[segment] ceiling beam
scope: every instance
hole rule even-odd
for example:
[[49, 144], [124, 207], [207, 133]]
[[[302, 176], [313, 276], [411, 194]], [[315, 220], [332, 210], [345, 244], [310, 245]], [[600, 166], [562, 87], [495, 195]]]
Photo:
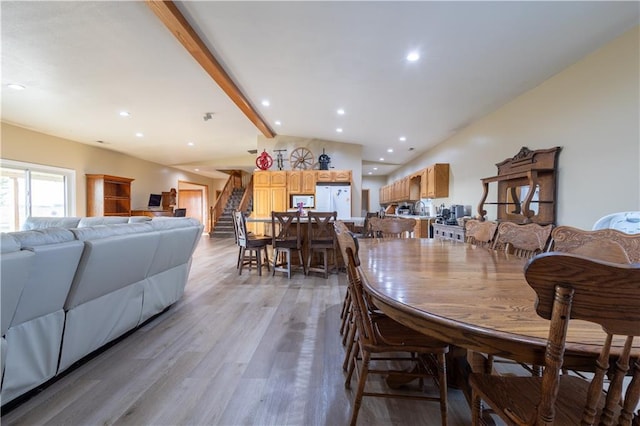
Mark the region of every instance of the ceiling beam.
[[173, 1], [163, 1], [145, 0], [148, 6], [194, 58], [219, 86], [240, 109], [245, 115], [262, 133], [266, 138], [272, 138], [276, 135], [250, 103], [231, 78], [216, 59], [179, 10]]

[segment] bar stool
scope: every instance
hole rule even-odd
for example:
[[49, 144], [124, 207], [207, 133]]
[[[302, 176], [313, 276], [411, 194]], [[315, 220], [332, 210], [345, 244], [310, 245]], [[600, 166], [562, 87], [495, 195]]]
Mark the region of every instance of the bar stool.
[[[329, 250], [333, 250], [333, 258], [334, 264], [337, 264], [336, 260], [335, 251], [336, 244], [335, 235], [333, 224], [337, 217], [337, 212], [309, 212], [308, 217], [309, 221], [307, 227], [308, 231], [307, 235], [308, 243], [307, 266], [307, 271], [322, 272], [327, 279], [328, 275], [328, 270], [329, 264], [328, 260], [329, 254]], [[323, 258], [323, 265], [311, 266], [315, 251], [321, 253]]]
[[[234, 214], [234, 222], [236, 233], [236, 239], [239, 247], [238, 268], [238, 273], [240, 276], [244, 265], [248, 266], [250, 270], [254, 263], [257, 268], [259, 277], [262, 273], [262, 267], [265, 266], [269, 272], [269, 260], [267, 247], [271, 242], [271, 238], [267, 236], [261, 236], [249, 235], [246, 228], [246, 219], [242, 212], [235, 211]], [[247, 251], [249, 251], [249, 255], [247, 260]], [[263, 261], [263, 252], [264, 254], [264, 264]], [[255, 257], [251, 254], [255, 254]]]
[[[274, 251], [273, 275], [275, 276], [275, 271], [286, 272], [289, 279], [291, 275], [291, 251], [298, 251], [299, 262], [305, 276], [307, 272], [302, 253], [302, 235], [300, 223], [300, 215], [298, 211], [294, 212], [276, 212], [272, 211], [272, 244]], [[278, 257], [283, 257], [285, 258], [278, 263]]]

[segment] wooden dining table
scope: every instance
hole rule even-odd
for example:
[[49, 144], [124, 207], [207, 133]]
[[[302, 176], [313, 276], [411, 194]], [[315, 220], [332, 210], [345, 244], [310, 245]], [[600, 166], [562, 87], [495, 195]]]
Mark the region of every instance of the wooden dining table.
[[[526, 260], [488, 249], [464, 243], [437, 239], [360, 239], [359, 257], [366, 277], [365, 284], [376, 306], [389, 316], [411, 328], [477, 354], [489, 354], [536, 365], [544, 365], [544, 356], [550, 322], [541, 318], [534, 312], [535, 294], [525, 280], [524, 271]], [[605, 334], [599, 325], [575, 320], [570, 322], [565, 353], [565, 367], [577, 369], [593, 368], [593, 361], [599, 353]], [[473, 371], [485, 371], [484, 358], [479, 357], [469, 360]], [[613, 342], [612, 355], [620, 354], [624, 341], [620, 339]], [[633, 347], [636, 352], [640, 351], [640, 341]]]

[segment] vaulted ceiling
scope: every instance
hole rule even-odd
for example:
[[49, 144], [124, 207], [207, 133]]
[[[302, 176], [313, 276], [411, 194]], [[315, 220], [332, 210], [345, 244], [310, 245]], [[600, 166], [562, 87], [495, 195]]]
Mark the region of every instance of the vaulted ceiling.
[[[216, 170], [234, 168], [254, 169], [255, 156], [246, 151], [257, 148], [257, 136], [269, 129], [272, 133], [364, 145], [363, 164], [379, 164], [377, 174], [386, 174], [473, 122], [527, 91], [639, 23], [638, 2], [292, 2], [225, 2], [209, 1], [175, 2], [178, 10], [240, 94], [247, 106], [242, 110], [162, 22], [147, 3], [123, 1], [93, 2], [48, 2], [2, 1], [2, 121], [72, 140], [126, 153], [147, 160], [216, 176]], [[411, 51], [420, 54], [414, 63], [405, 59]], [[21, 84], [25, 90], [10, 90], [8, 84]]]

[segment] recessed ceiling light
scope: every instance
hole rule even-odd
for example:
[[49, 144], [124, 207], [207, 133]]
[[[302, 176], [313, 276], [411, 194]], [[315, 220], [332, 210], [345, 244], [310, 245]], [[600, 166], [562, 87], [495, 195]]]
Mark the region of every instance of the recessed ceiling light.
[[402, 136], [400, 138], [399, 136], [399, 141], [403, 141], [402, 142], [406, 141], [406, 137]]
[[12, 89], [15, 90], [24, 90], [25, 88], [25, 86], [19, 84], [13, 83], [9, 84], [7, 84], [7, 87]]
[[338, 128], [337, 127], [336, 132], [341, 133], [343, 132], [343, 129], [342, 128]]
[[188, 142], [187, 145], [189, 146], [193, 146], [196, 145], [192, 142]]
[[376, 167], [374, 167], [373, 170], [376, 171], [379, 169]]
[[373, 174], [371, 173], [373, 172], [368, 172], [369, 175]]
[[280, 126], [281, 125], [281, 121], [275, 121], [275, 125]]
[[266, 107], [270, 106], [270, 101], [266, 99], [264, 100], [262, 100], [261, 104]]
[[417, 61], [420, 57], [419, 53], [415, 51], [413, 51], [408, 54], [406, 58], [408, 61], [413, 62]]
[[392, 153], [394, 151], [392, 150], [394, 149], [391, 148], [387, 149], [388, 154], [389, 153]]
[[125, 117], [129, 117], [131, 114], [129, 112], [125, 111], [121, 111], [119, 114], [120, 116]]
[[379, 161], [384, 161], [384, 158], [381, 157]]
[[338, 109], [337, 112], [338, 115], [343, 115], [345, 114], [345, 110], [341, 108], [342, 109]]
[[144, 137], [144, 134], [141, 132], [137, 132], [135, 135], [135, 136], [140, 138]]
[[197, 168], [193, 170], [196, 171], [197, 171], [197, 172], [201, 170]]

